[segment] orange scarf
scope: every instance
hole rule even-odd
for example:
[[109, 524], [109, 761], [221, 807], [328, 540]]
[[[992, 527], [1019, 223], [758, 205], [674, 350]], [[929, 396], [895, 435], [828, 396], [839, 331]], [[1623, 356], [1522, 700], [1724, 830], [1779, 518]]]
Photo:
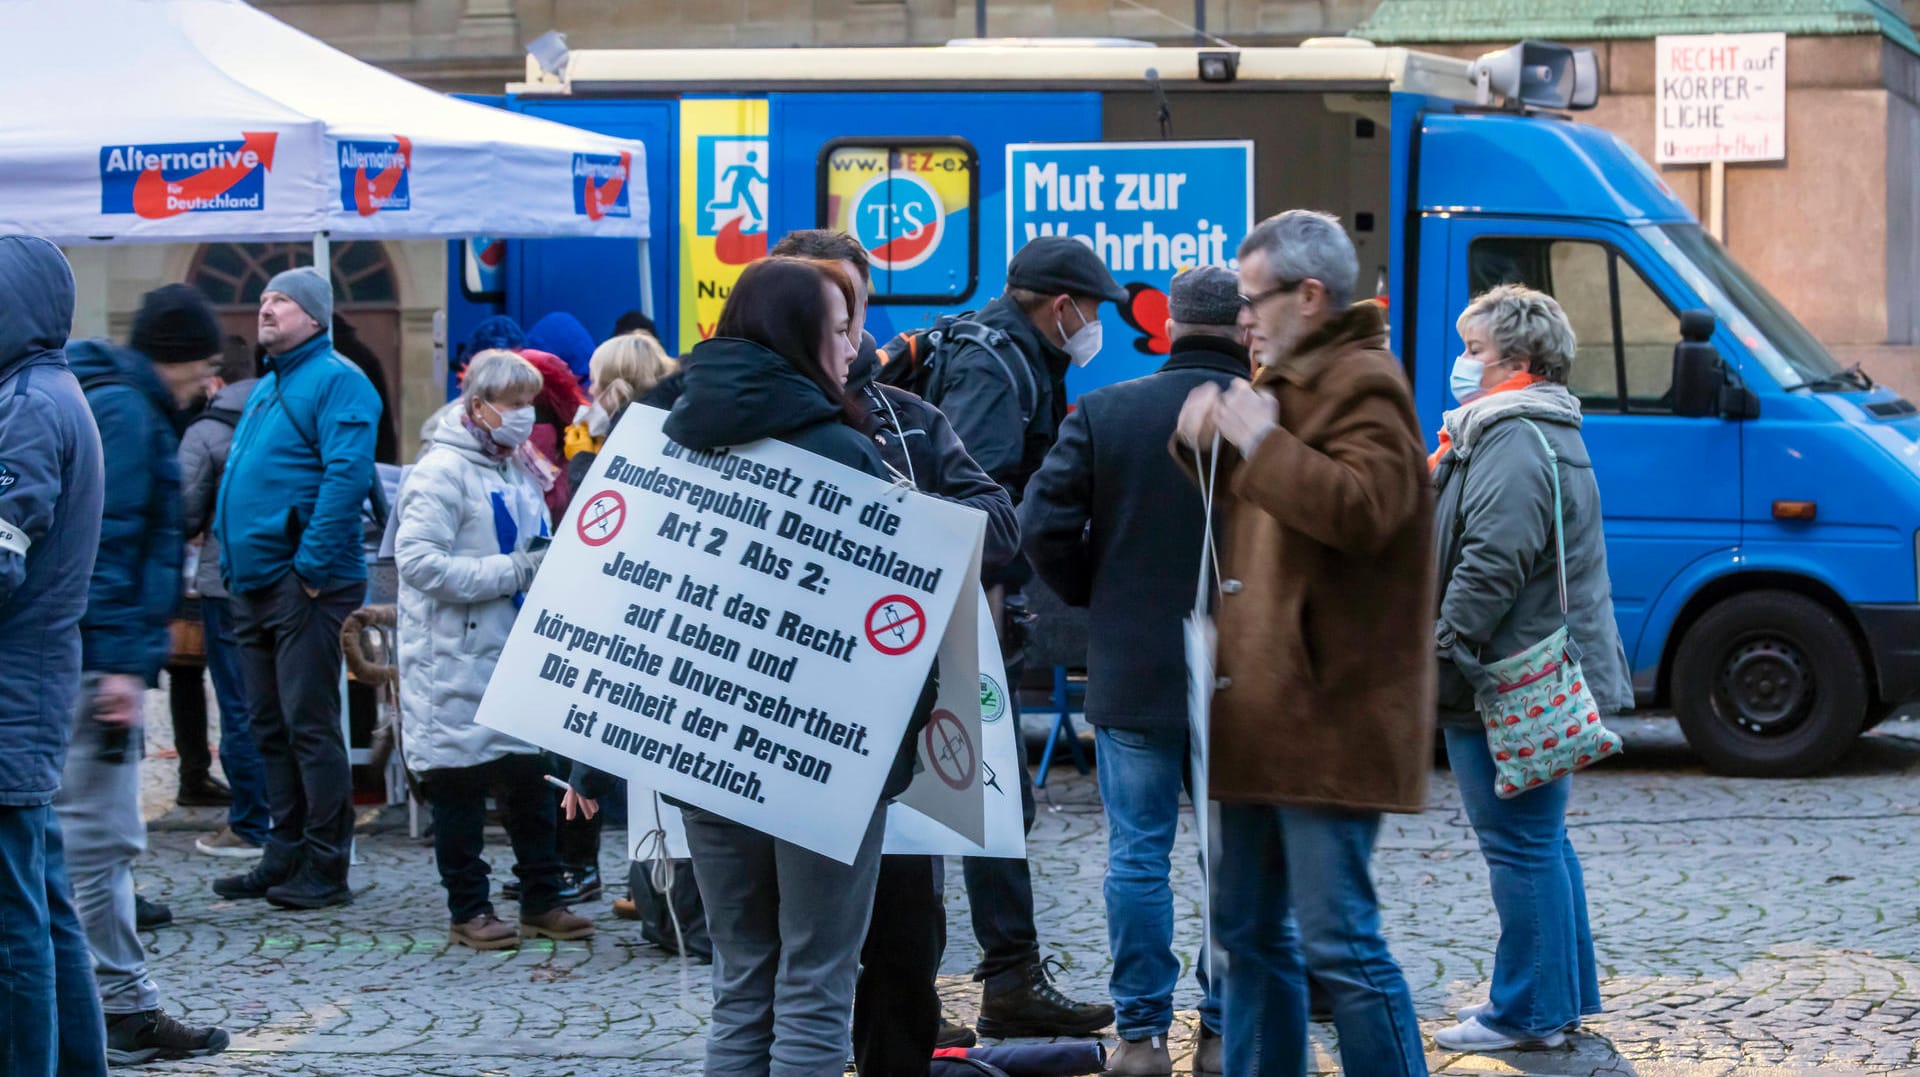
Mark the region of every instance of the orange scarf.
[[[1544, 380], [1540, 377], [1529, 372], [1522, 371], [1497, 384], [1476, 400], [1483, 400], [1496, 394], [1523, 389]], [[1438, 435], [1438, 447], [1428, 458], [1430, 472], [1436, 469], [1441, 461], [1451, 449], [1452, 443], [1451, 435], [1442, 427]]]

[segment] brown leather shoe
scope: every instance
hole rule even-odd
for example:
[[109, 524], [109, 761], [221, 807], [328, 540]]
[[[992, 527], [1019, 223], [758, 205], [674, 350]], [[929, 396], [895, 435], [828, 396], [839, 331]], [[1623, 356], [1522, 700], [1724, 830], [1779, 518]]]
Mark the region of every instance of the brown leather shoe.
[[616, 917], [625, 920], [636, 921], [641, 918], [635, 901], [629, 898], [617, 898], [612, 903], [612, 909]]
[[576, 940], [591, 937], [594, 933], [594, 926], [590, 920], [573, 912], [565, 906], [558, 906], [539, 915], [530, 917], [523, 914], [520, 920], [519, 935], [523, 938], [542, 937], [557, 940]]
[[480, 914], [466, 922], [452, 925], [449, 930], [450, 942], [478, 950], [498, 950], [516, 948], [520, 939], [514, 929], [500, 920], [492, 912]]

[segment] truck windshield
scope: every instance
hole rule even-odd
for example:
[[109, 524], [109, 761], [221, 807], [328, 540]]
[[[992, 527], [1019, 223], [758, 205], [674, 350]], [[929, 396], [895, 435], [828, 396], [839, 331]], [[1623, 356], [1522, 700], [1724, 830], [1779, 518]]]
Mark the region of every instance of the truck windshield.
[[1816, 391], [1848, 391], [1862, 388], [1816, 338], [1759, 283], [1731, 257], [1723, 246], [1695, 223], [1642, 226], [1638, 231], [1710, 306], [1723, 325], [1740, 338], [1783, 388], [1804, 387]]

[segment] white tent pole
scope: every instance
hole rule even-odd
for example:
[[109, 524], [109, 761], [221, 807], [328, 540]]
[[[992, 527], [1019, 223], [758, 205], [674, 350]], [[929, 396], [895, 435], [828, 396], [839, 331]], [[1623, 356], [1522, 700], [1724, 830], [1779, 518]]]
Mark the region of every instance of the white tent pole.
[[640, 298], [641, 310], [650, 318], [655, 318], [650, 265], [650, 240], [642, 239], [638, 242], [639, 266]]
[[320, 270], [327, 280], [331, 281], [330, 258], [330, 240], [329, 233], [322, 231], [316, 231], [313, 236], [312, 243], [313, 265]]

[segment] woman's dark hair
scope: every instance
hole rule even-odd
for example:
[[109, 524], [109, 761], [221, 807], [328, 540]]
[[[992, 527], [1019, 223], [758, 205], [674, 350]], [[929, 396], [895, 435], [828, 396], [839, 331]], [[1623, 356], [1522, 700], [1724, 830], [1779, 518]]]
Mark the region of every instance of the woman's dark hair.
[[821, 340], [830, 328], [823, 284], [836, 288], [845, 298], [849, 312], [853, 309], [853, 285], [836, 264], [789, 258], [766, 258], [748, 265], [734, 284], [718, 320], [713, 336], [747, 340], [772, 350], [812, 382], [841, 410], [841, 421], [856, 430], [867, 431], [868, 415], [825, 370], [820, 351]]

